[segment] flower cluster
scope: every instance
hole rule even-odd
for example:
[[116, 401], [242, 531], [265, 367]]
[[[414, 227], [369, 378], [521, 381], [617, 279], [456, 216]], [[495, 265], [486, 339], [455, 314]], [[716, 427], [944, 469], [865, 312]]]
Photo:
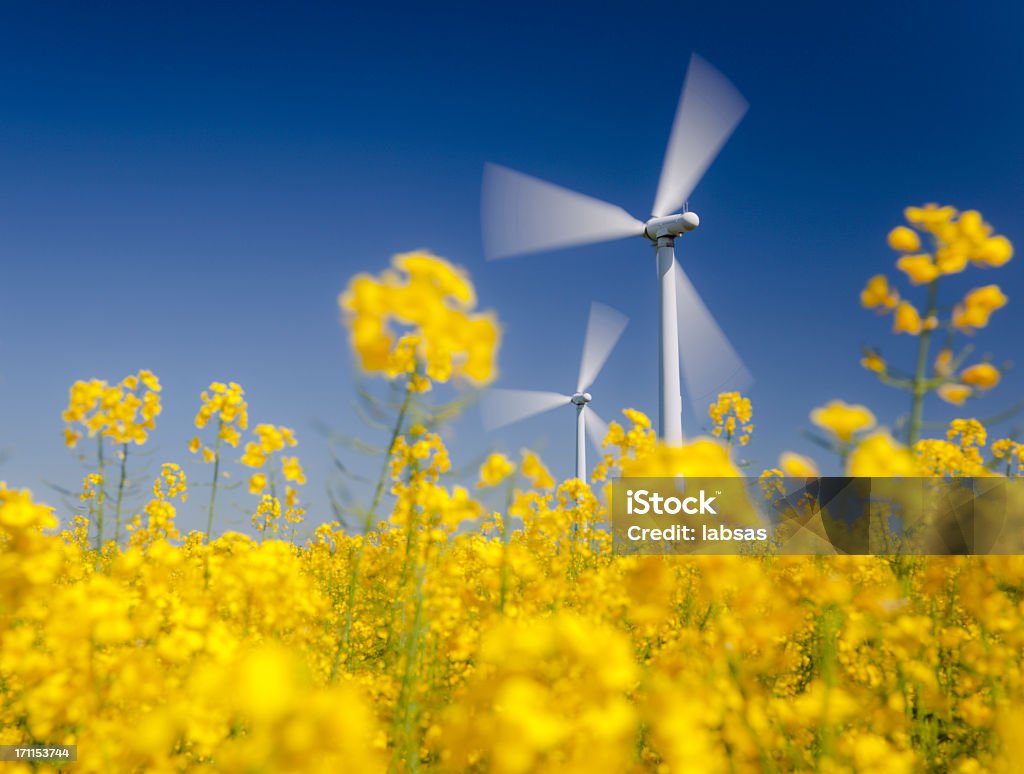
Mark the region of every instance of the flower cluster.
[[165, 541], [182, 537], [175, 525], [177, 513], [173, 501], [178, 498], [184, 503], [187, 499], [187, 482], [185, 474], [176, 463], [164, 463], [160, 475], [153, 483], [153, 497], [143, 510], [148, 520], [143, 526], [142, 516], [137, 514], [127, 527], [131, 536], [130, 543], [136, 547], [145, 547], [157, 540]]
[[243, 432], [248, 426], [248, 408], [242, 387], [236, 383], [211, 382], [208, 390], [201, 393], [201, 405], [195, 419], [195, 427], [203, 430], [215, 417], [217, 421], [217, 435], [214, 449], [204, 445], [198, 436], [190, 440], [189, 449], [192, 453], [201, 453], [204, 462], [214, 462], [221, 442], [236, 448]]
[[[905, 215], [908, 225], [895, 227], [888, 235], [888, 245], [900, 255], [895, 264], [913, 286], [927, 286], [927, 297], [923, 309], [903, 298], [883, 273], [871, 277], [860, 294], [861, 304], [866, 308], [893, 314], [892, 331], [917, 337], [919, 354], [915, 371], [905, 375], [891, 368], [876, 349], [867, 348], [861, 362], [864, 368], [875, 373], [884, 384], [911, 392], [912, 405], [909, 435], [912, 443], [919, 439], [924, 396], [932, 391], [949, 404], [961, 405], [969, 398], [994, 387], [1002, 375], [994, 365], [985, 362], [957, 371], [970, 352], [969, 346], [954, 355], [953, 347], [957, 333], [971, 335], [988, 325], [992, 314], [1007, 304], [1007, 298], [998, 285], [990, 284], [969, 290], [957, 303], [949, 302], [953, 310], [945, 317], [939, 302], [939, 284], [941, 279], [964, 272], [969, 265], [985, 269], [1002, 267], [1013, 258], [1013, 246], [1005, 236], [993, 234], [993, 228], [974, 210], [959, 212], [954, 207], [931, 205], [906, 208]], [[925, 369], [932, 334], [943, 331], [945, 335], [931, 374]]]
[[143, 370], [127, 377], [113, 386], [102, 380], [77, 381], [71, 386], [68, 405], [63, 414], [66, 446], [74, 448], [85, 432], [90, 437], [110, 438], [115, 444], [144, 444], [148, 437], [148, 432], [154, 428], [156, 416], [162, 411], [160, 398], [161, 386], [157, 378], [151, 371]]
[[499, 330], [495, 317], [489, 313], [475, 313], [476, 297], [472, 283], [464, 273], [442, 258], [423, 251], [395, 255], [391, 268], [379, 276], [361, 275], [354, 278], [338, 300], [350, 331], [351, 344], [365, 370], [393, 377], [408, 376], [410, 388], [420, 392], [429, 390], [432, 382], [445, 383], [453, 377], [463, 377], [475, 384], [484, 384], [494, 379]]
[[728, 392], [719, 394], [717, 401], [709, 406], [709, 415], [715, 426], [712, 431], [713, 436], [723, 438], [730, 444], [735, 438], [741, 446], [745, 446], [748, 442], [754, 427], [751, 422], [752, 414], [752, 407], [749, 398], [745, 398], [738, 392]]
[[[258, 470], [249, 477], [249, 491], [253, 494], [261, 494], [269, 486], [275, 490], [275, 470], [272, 465], [275, 453], [298, 444], [293, 430], [287, 427], [268, 424], [259, 424], [253, 429], [257, 439], [246, 443], [241, 463], [247, 467]], [[286, 482], [302, 485], [306, 483], [306, 476], [296, 456], [281, 456], [280, 461], [281, 474]]]

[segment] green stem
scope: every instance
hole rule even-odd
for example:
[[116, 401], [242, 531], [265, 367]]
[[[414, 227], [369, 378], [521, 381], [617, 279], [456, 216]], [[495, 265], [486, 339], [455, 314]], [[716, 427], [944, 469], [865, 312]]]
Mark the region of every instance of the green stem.
[[120, 539], [121, 519], [123, 495], [126, 479], [126, 466], [128, 450], [128, 443], [122, 444], [121, 456], [120, 475], [119, 480], [115, 512], [115, 540], [119, 545]]
[[104, 477], [105, 469], [105, 465], [102, 436], [98, 436], [97, 457], [98, 473], [100, 480], [97, 495], [98, 500], [96, 514], [96, 523], [97, 527], [96, 538], [97, 562], [102, 551], [103, 544], [104, 518], [105, 482]]
[[219, 420], [217, 439], [214, 454], [214, 467], [210, 501], [208, 515], [207, 542], [212, 542], [212, 531], [215, 509], [215, 502], [217, 493], [219, 478], [219, 466], [220, 460], [221, 438], [223, 426], [223, 419]]
[[[929, 389], [927, 374], [927, 357], [932, 332], [927, 329], [923, 329], [919, 336], [918, 352], [916, 366], [911, 386], [912, 398], [910, 419], [908, 429], [908, 443], [912, 446], [919, 440], [922, 425], [923, 405], [924, 397]], [[935, 314], [938, 288], [938, 279], [929, 283], [926, 311], [924, 317], [925, 322]]]
[[[214, 467], [210, 501], [208, 513], [207, 538], [207, 544], [212, 543], [212, 531], [215, 509], [215, 504], [219, 480], [220, 451], [222, 439], [223, 419], [219, 419], [217, 437], [214, 454]], [[204, 568], [204, 589], [209, 589], [210, 573], [210, 551], [208, 550], [205, 555]]]
[[417, 702], [413, 700], [412, 694], [414, 689], [423, 625], [423, 606], [424, 598], [423, 589], [426, 571], [426, 565], [418, 566], [414, 611], [411, 629], [406, 634], [405, 662], [393, 725], [392, 736], [395, 742], [389, 771], [417, 771], [419, 767], [418, 741], [416, 733], [419, 710]]
[[365, 548], [366, 535], [373, 526], [376, 513], [384, 491], [385, 483], [389, 476], [391, 452], [399, 435], [411, 402], [412, 391], [408, 385], [393, 428], [384, 463], [375, 490], [372, 502], [365, 520], [363, 537], [355, 556], [349, 577], [344, 628], [337, 647], [331, 673], [331, 682], [335, 679], [340, 666], [342, 652], [345, 651], [347, 658], [353, 621], [354, 605], [362, 558]]

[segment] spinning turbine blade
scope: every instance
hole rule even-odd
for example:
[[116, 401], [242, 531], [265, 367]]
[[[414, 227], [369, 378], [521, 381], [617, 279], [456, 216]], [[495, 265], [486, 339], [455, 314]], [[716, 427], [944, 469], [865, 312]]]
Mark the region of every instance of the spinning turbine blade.
[[585, 410], [586, 414], [585, 423], [585, 428], [589, 438], [596, 448], [603, 451], [602, 445], [609, 432], [609, 426], [593, 409], [588, 406]]
[[694, 54], [691, 59], [668, 143], [652, 215], [665, 216], [681, 208], [720, 149], [733, 131], [748, 107], [747, 102], [724, 76], [702, 58]]
[[719, 392], [743, 390], [753, 382], [751, 375], [712, 316], [680, 265], [676, 263], [676, 283], [680, 354], [687, 396], [692, 406], [702, 415], [708, 404], [716, 399]]
[[489, 392], [482, 403], [483, 422], [485, 429], [492, 430], [569, 403], [571, 397], [553, 392], [518, 390], [494, 389]]
[[596, 379], [627, 324], [627, 318], [616, 310], [594, 301], [590, 310], [578, 380], [577, 391], [584, 392]]
[[642, 235], [644, 224], [619, 207], [529, 176], [499, 165], [487, 163], [484, 172], [482, 198], [482, 224], [485, 252], [488, 259], [502, 258], [519, 254]]

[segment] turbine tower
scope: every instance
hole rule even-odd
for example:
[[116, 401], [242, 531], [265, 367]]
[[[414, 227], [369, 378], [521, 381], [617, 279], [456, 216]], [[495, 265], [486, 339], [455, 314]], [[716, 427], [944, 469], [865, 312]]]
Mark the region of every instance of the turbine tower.
[[692, 56], [669, 139], [651, 217], [643, 223], [621, 207], [572, 191], [495, 164], [485, 164], [482, 206], [482, 224], [487, 258], [493, 259], [636, 236], [646, 237], [655, 249], [660, 287], [659, 380], [659, 434], [668, 444], [679, 445], [683, 441], [680, 357], [691, 403], [714, 397], [720, 389], [739, 389], [751, 381], [750, 375], [675, 259], [675, 240], [700, 225], [696, 213], [680, 210], [746, 111], [748, 103], [718, 71], [696, 54]]
[[588, 436], [599, 450], [608, 432], [608, 425], [589, 405], [593, 399], [588, 390], [596, 380], [627, 324], [627, 317], [609, 307], [594, 301], [590, 310], [576, 389], [571, 395], [554, 392], [496, 389], [489, 391], [482, 404], [483, 423], [487, 430], [492, 430], [564, 405], [574, 405], [576, 409], [576, 477], [586, 483], [586, 441]]

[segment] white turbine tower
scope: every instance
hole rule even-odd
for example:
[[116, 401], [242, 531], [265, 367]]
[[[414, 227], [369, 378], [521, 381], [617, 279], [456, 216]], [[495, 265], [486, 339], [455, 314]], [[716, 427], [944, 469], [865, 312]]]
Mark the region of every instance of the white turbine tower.
[[721, 389], [739, 389], [749, 382], [751, 376], [676, 261], [674, 247], [675, 239], [700, 225], [697, 214], [680, 209], [746, 111], [748, 103], [720, 73], [699, 56], [693, 54], [672, 127], [651, 218], [644, 223], [617, 206], [494, 164], [485, 165], [482, 210], [485, 250], [489, 259], [636, 236], [646, 237], [655, 247], [660, 287], [659, 425], [662, 438], [672, 446], [682, 443], [682, 402], [680, 386], [680, 352], [691, 403], [713, 397]]
[[584, 343], [576, 391], [571, 396], [555, 392], [497, 389], [491, 390], [481, 404], [485, 429], [492, 430], [564, 405], [576, 405], [576, 477], [586, 482], [586, 440], [588, 436], [599, 449], [608, 431], [608, 424], [589, 406], [593, 396], [587, 391], [597, 378], [627, 324], [627, 317], [609, 307], [594, 301], [591, 306]]

